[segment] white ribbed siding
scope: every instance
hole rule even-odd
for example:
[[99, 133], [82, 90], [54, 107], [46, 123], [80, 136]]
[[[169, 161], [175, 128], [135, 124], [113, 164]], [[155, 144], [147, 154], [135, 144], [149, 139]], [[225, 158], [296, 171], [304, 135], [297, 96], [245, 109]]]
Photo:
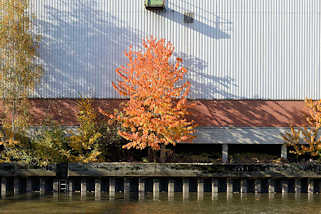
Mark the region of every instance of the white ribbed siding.
[[[140, 48], [141, 39], [151, 35], [171, 41], [176, 48], [176, 54], [183, 58], [185, 65], [189, 70], [188, 78], [192, 84], [190, 98], [201, 99], [252, 99], [293, 100], [308, 98], [321, 99], [320, 51], [321, 47], [320, 17], [321, 5], [320, 0], [167, 0], [166, 12], [152, 12], [145, 9], [143, 0], [31, 0], [31, 10], [36, 16], [35, 31], [43, 36], [39, 50], [40, 62], [44, 64], [45, 74], [34, 96], [44, 98], [72, 98], [83, 96], [102, 98], [120, 98], [110, 84], [116, 79], [115, 68], [127, 62], [122, 52], [131, 45]], [[194, 24], [185, 24], [183, 15], [186, 11], [195, 13]]]
[[285, 142], [282, 137], [285, 133], [292, 131], [287, 127], [198, 127], [197, 130], [196, 137], [193, 141], [193, 143], [202, 144], [284, 144]]

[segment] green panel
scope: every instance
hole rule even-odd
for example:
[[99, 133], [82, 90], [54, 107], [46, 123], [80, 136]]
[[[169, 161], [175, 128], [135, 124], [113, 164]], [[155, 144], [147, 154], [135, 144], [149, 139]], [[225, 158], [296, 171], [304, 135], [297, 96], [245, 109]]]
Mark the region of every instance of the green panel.
[[145, 0], [145, 6], [148, 7], [158, 7], [156, 8], [164, 7], [164, 0]]

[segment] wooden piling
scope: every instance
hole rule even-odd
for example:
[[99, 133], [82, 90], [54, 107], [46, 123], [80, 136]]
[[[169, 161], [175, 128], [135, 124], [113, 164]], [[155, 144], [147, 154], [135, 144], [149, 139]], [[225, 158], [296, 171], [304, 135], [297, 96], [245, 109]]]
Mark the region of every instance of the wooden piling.
[[202, 178], [198, 178], [197, 183], [197, 196], [198, 200], [203, 200], [204, 194], [204, 179]]
[[86, 178], [81, 178], [81, 195], [84, 196], [86, 195], [87, 189], [87, 185]]
[[216, 178], [212, 178], [212, 193], [218, 193], [218, 179]]
[[255, 193], [261, 193], [261, 192], [262, 186], [261, 188], [262, 184], [262, 181], [259, 179], [255, 179]]
[[227, 178], [226, 181], [226, 192], [228, 193], [232, 193], [233, 191], [232, 179], [231, 178]]
[[286, 180], [282, 180], [281, 184], [282, 186], [282, 194], [287, 194], [288, 192], [288, 181]]
[[100, 200], [101, 196], [101, 180], [100, 178], [96, 178], [95, 181], [95, 200]]
[[115, 185], [115, 178], [113, 177], [109, 177], [109, 198], [111, 199], [115, 198], [115, 194], [116, 190]]
[[295, 193], [301, 193], [302, 190], [301, 185], [301, 180], [298, 178], [296, 178], [295, 181]]
[[68, 192], [71, 193], [73, 192], [73, 182], [72, 178], [69, 178], [68, 183]]
[[45, 189], [46, 185], [46, 178], [42, 177], [40, 179], [40, 194], [45, 194], [45, 193], [46, 187]]
[[123, 183], [124, 189], [124, 197], [125, 199], [129, 199], [130, 186], [130, 182], [129, 178], [126, 178], [125, 176], [124, 181], [124, 185]]
[[14, 188], [14, 195], [18, 195], [20, 191], [20, 181], [19, 177], [14, 177], [13, 190]]
[[145, 191], [145, 182], [144, 178], [139, 178], [138, 181], [138, 192], [139, 200], [143, 200], [144, 199]]
[[138, 192], [145, 192], [145, 182], [144, 178], [139, 178], [138, 183]]
[[183, 178], [183, 200], [185, 200], [189, 198], [189, 179], [187, 178]]
[[173, 200], [174, 198], [174, 190], [175, 192], [174, 185], [174, 180], [170, 178], [168, 181], [168, 200]]
[[26, 192], [28, 193], [32, 192], [32, 178], [31, 177], [27, 177], [26, 180]]
[[275, 193], [275, 180], [273, 179], [268, 179], [268, 193]]
[[54, 179], [53, 182], [53, 192], [55, 193], [59, 192], [59, 184], [58, 179]]
[[7, 178], [6, 177], [2, 177], [1, 180], [1, 196], [3, 199], [6, 195], [7, 191]]
[[153, 181], [153, 198], [154, 200], [158, 200], [159, 199], [160, 183], [160, 182], [158, 178], [154, 178]]
[[308, 178], [308, 185], [307, 192], [309, 193], [313, 193], [314, 191], [314, 180], [312, 178]]
[[240, 193], [247, 193], [248, 191], [248, 184], [246, 179], [241, 179], [240, 182]]

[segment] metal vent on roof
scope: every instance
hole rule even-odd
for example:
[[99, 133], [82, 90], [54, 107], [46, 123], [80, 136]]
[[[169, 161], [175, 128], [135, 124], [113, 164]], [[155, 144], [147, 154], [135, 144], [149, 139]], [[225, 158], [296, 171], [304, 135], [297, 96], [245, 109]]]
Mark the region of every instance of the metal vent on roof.
[[145, 0], [145, 8], [148, 9], [152, 9], [161, 10], [165, 8], [165, 0]]
[[184, 23], [193, 23], [194, 21], [194, 13], [192, 12], [185, 12], [184, 15]]

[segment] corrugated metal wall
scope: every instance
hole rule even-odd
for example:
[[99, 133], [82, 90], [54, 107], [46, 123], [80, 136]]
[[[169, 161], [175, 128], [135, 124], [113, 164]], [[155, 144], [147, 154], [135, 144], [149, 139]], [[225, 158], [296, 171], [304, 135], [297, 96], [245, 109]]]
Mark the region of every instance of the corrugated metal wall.
[[[144, 7], [144, 0], [31, 0], [31, 11], [36, 15], [35, 32], [42, 35], [42, 39], [39, 54], [39, 62], [43, 63], [46, 72], [40, 86], [35, 92], [35, 97], [47, 98], [88, 96], [98, 98], [120, 98], [110, 84], [116, 79], [115, 68], [127, 62], [122, 52], [130, 45], [139, 48], [142, 38], [153, 35], [159, 38], [164, 37], [176, 46], [176, 55], [182, 57], [189, 72], [188, 79], [193, 83], [190, 98], [203, 99], [283, 99], [288, 100], [310, 98], [321, 99], [320, 51], [321, 45], [320, 19], [321, 4], [319, 0], [167, 0], [166, 12], [148, 12]], [[194, 12], [194, 23], [184, 23], [184, 12]]]

